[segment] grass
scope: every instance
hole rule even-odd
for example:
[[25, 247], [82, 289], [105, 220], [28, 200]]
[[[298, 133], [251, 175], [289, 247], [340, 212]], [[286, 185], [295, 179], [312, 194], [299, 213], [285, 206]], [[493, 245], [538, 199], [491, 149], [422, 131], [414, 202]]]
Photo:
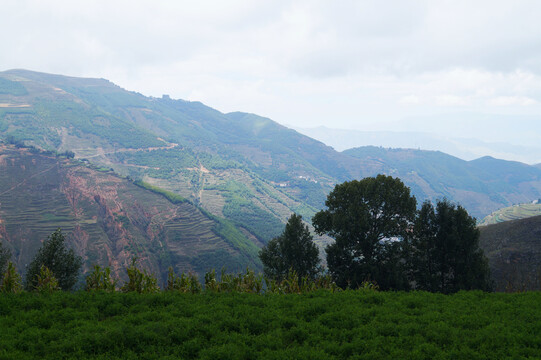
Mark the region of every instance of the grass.
[[308, 359], [441, 359], [462, 358], [475, 359], [532, 358], [541, 356], [541, 313], [539, 292], [513, 294], [464, 292], [449, 296], [420, 292], [404, 293], [396, 292], [346, 291], [341, 293], [319, 292], [302, 295], [267, 295], [228, 293], [183, 294], [167, 292], [157, 294], [55, 293], [46, 297], [30, 293], [0, 296], [0, 358], [98, 358], [156, 359], [160, 358], [205, 359], [283, 359], [287, 358]]

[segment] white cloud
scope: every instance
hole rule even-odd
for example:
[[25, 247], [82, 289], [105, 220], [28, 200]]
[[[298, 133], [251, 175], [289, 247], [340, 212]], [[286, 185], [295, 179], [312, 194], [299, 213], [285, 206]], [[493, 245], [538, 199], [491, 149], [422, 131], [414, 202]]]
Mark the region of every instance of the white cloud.
[[523, 106], [528, 106], [538, 104], [538, 101], [528, 97], [518, 96], [499, 96], [488, 100], [488, 104], [491, 106], [516, 106], [514, 105]]
[[422, 102], [420, 97], [416, 95], [407, 95], [400, 98], [399, 103], [404, 104], [414, 104], [416, 105], [421, 103]]
[[435, 95], [434, 101], [435, 99], [435, 103], [439, 106], [447, 106], [458, 107], [470, 105], [471, 103], [470, 99], [466, 97], [459, 96], [447, 94], [436, 96]]
[[349, 0], [330, 2], [321, 0], [263, 1], [121, 1], [4, 0], [0, 14], [0, 26], [5, 34], [0, 59], [1, 69], [22, 68], [79, 76], [105, 77], [126, 88], [155, 96], [167, 93], [173, 97], [200, 100], [223, 111], [242, 110], [268, 116], [280, 122], [301, 126], [322, 125], [363, 129], [408, 117], [437, 115], [466, 110], [473, 113], [541, 114], [541, 28], [538, 24], [541, 3], [533, 0], [499, 1], [401, 1]]

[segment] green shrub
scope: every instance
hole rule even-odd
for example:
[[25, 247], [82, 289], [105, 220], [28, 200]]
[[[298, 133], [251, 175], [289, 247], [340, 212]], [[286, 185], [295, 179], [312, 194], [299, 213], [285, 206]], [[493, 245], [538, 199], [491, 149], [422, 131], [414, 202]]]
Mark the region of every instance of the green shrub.
[[157, 280], [155, 276], [148, 274], [146, 270], [142, 271], [136, 267], [136, 263], [137, 259], [133, 257], [131, 265], [127, 268], [128, 280], [121, 288], [122, 292], [150, 293], [155, 293], [161, 291], [157, 283]]
[[60, 290], [60, 287], [58, 281], [55, 277], [53, 273], [49, 268], [42, 264], [39, 274], [36, 275], [36, 279], [34, 287], [34, 291], [41, 293], [51, 293], [55, 291]]
[[177, 292], [163, 294], [56, 292], [45, 297], [25, 292], [11, 296], [0, 294], [0, 358], [11, 359], [87, 359], [217, 359], [524, 359], [541, 357], [541, 340], [539, 336], [541, 313], [541, 292], [513, 294], [464, 291], [451, 295], [435, 294], [421, 291], [409, 292], [374, 292], [347, 290], [339, 292], [319, 291], [307, 294], [278, 296], [236, 293], [210, 293], [194, 296]]
[[310, 276], [299, 277], [296, 271], [290, 268], [287, 275], [282, 281], [266, 278], [265, 280], [268, 293], [277, 294], [302, 294], [322, 290], [334, 292], [341, 290], [332, 279], [330, 275], [319, 275], [314, 278], [308, 277]]
[[14, 264], [10, 261], [8, 264], [7, 269], [3, 275], [1, 279], [0, 288], [0, 292], [5, 293], [18, 293], [22, 291], [22, 283], [21, 276], [17, 272]]
[[205, 290], [213, 292], [228, 292], [251, 293], [259, 294], [263, 289], [263, 275], [256, 275], [253, 270], [247, 269], [245, 273], [239, 273], [235, 274], [231, 273], [226, 273], [225, 269], [222, 269], [220, 279], [217, 279], [215, 270], [211, 270], [205, 274]]
[[183, 272], [179, 278], [174, 272], [173, 268], [169, 266], [169, 271], [168, 275], [166, 291], [176, 291], [184, 293], [199, 293], [203, 290], [196, 275], [192, 273], [187, 274], [187, 275]]
[[374, 282], [368, 281], [364, 281], [359, 285], [358, 289], [364, 291], [379, 291], [379, 286]]
[[205, 273], [204, 279], [205, 291], [209, 291], [218, 292], [219, 290], [218, 282], [216, 278], [216, 274], [215, 269], [212, 269], [212, 270]]
[[95, 265], [93, 271], [86, 278], [86, 282], [85, 291], [98, 291], [113, 292], [116, 290], [116, 286], [117, 280], [111, 278], [110, 272], [110, 268], [106, 266], [103, 270], [99, 265]]

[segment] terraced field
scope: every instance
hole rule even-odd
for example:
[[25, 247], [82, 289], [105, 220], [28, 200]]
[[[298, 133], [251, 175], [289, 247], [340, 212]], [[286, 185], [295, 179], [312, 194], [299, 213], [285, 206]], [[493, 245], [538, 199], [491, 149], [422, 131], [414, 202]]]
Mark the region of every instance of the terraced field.
[[541, 204], [537, 203], [528, 203], [526, 204], [522, 204], [514, 205], [510, 207], [503, 208], [496, 211], [485, 217], [479, 224], [481, 226], [499, 223], [502, 222], [526, 218], [541, 215]]
[[44, 239], [57, 228], [61, 228], [68, 236], [71, 245], [84, 257], [86, 270], [94, 264], [109, 265], [117, 276], [125, 276], [123, 270], [133, 256], [138, 256], [141, 264], [163, 280], [169, 266], [174, 266], [178, 273], [192, 271], [203, 274], [208, 269], [226, 267], [233, 271], [249, 266], [259, 268], [260, 264], [257, 258], [258, 247], [227, 221], [210, 215], [188, 202], [175, 205], [164, 197], [134, 184], [108, 171], [99, 171], [80, 162], [31, 153], [27, 150], [2, 145], [0, 149], [0, 238], [12, 250], [20, 272], [24, 272], [24, 266], [30, 261]]

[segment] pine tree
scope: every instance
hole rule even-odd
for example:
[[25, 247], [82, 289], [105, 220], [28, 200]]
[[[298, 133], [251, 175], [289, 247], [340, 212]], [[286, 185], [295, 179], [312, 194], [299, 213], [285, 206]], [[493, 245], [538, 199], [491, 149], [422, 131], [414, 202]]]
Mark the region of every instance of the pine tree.
[[59, 287], [63, 290], [71, 290], [77, 281], [80, 269], [82, 265], [82, 261], [81, 257], [76, 255], [73, 249], [67, 249], [65, 242], [65, 238], [60, 229], [56, 229], [44, 242], [32, 261], [28, 266], [25, 281], [25, 288], [30, 291], [36, 287], [38, 279], [37, 279], [43, 265], [50, 270], [58, 282]]
[[286, 276], [290, 270], [295, 271], [299, 277], [304, 277], [315, 278], [320, 271], [319, 260], [319, 251], [307, 226], [302, 221], [302, 216], [296, 214], [292, 214], [288, 221], [282, 234], [272, 240], [260, 251], [259, 256], [264, 266], [264, 272], [266, 277], [280, 281]]

